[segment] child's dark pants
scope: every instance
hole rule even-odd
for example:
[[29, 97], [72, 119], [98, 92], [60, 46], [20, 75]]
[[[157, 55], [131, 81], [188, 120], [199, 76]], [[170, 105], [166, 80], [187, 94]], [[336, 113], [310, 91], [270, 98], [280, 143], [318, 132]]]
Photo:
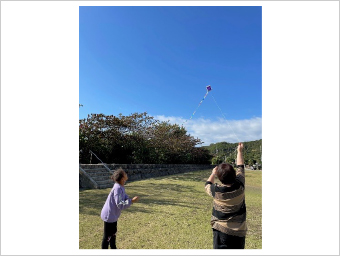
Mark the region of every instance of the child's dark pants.
[[229, 235], [214, 229], [213, 230], [213, 248], [216, 249], [244, 249], [245, 245], [245, 237], [241, 237]]
[[116, 238], [117, 226], [117, 222], [110, 223], [106, 222], [104, 222], [104, 234], [102, 242], [102, 249], [108, 249], [109, 243], [111, 249], [117, 249], [116, 246]]

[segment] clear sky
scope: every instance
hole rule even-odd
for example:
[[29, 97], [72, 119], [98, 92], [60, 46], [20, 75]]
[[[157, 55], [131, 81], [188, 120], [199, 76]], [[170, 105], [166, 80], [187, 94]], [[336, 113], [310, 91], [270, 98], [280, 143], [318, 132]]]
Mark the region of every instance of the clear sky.
[[[232, 142], [262, 139], [262, 6], [243, 7], [195, 6], [190, 7], [162, 6], [149, 7], [145, 6], [99, 7], [84, 6], [79, 8], [79, 103], [83, 105], [79, 110], [79, 119], [86, 118], [89, 113], [103, 113], [109, 115], [129, 115], [135, 112], [145, 112], [160, 120], [169, 120], [174, 123], [183, 124], [190, 134], [201, 139], [206, 145], [222, 141]], [[207, 85], [211, 85], [212, 89], [193, 116], [191, 116], [205, 95]]]

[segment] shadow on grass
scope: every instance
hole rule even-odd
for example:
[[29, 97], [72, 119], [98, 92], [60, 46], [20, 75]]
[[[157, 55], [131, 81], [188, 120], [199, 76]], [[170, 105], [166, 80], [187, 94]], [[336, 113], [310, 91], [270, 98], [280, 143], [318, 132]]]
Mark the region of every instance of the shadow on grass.
[[145, 185], [132, 184], [128, 184], [130, 185], [125, 187], [126, 191], [133, 191], [138, 193], [140, 192], [143, 194], [153, 195], [155, 194], [159, 196], [166, 195], [172, 192], [182, 193], [191, 192], [194, 187], [195, 186], [189, 185], [176, 184], [176, 180], [172, 180], [168, 179], [169, 180], [166, 180], [162, 183], [155, 183], [151, 182]]
[[154, 178], [156, 180], [161, 180], [165, 179], [175, 181], [179, 181], [179, 180], [183, 181], [187, 181], [204, 182], [208, 179], [211, 173], [211, 170], [209, 169], [207, 170], [202, 170], [194, 171], [178, 174], [173, 175], [165, 176]]
[[79, 191], [79, 213], [81, 214], [96, 215], [100, 215], [101, 210], [105, 202], [110, 190], [104, 189], [106, 190], [92, 189], [90, 190], [86, 189], [88, 190], [83, 190]]
[[175, 206], [186, 207], [191, 209], [196, 208], [194, 209], [199, 209], [199, 207], [194, 207], [196, 206], [186, 204], [175, 200], [170, 200], [168, 199], [164, 200], [157, 198], [156, 199], [152, 198], [143, 198], [137, 203], [139, 204], [152, 205], [169, 206]]
[[[150, 210], [149, 211], [148, 206], [156, 205], [163, 206], [175, 206], [193, 208], [199, 208], [192, 205], [188, 205], [184, 202], [177, 200], [181, 198], [180, 194], [183, 194], [183, 197], [187, 196], [191, 197], [187, 194], [193, 191], [194, 186], [186, 186], [174, 183], [170, 183], [168, 180], [161, 184], [151, 182], [146, 185], [141, 185], [130, 183], [125, 189], [130, 198], [131, 198], [137, 194], [140, 198], [139, 202], [132, 207], [127, 208], [130, 212], [136, 212], [150, 213], [154, 212]], [[97, 189], [93, 190], [85, 190], [79, 191], [79, 214], [93, 215], [100, 216], [100, 213], [110, 191], [110, 189], [104, 189], [102, 190]]]

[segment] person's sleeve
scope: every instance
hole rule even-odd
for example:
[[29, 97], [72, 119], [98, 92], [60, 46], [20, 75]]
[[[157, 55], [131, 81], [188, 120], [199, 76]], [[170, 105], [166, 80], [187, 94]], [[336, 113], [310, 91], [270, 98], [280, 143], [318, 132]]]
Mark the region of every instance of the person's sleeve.
[[114, 195], [114, 199], [117, 206], [120, 210], [122, 210], [127, 208], [132, 205], [132, 200], [128, 198], [128, 196], [124, 193], [122, 189], [119, 188], [119, 189], [115, 191]]
[[244, 187], [245, 183], [245, 172], [244, 165], [237, 165], [236, 172], [236, 179], [240, 181], [243, 185]]
[[213, 184], [209, 181], [208, 180], [205, 184], [205, 190], [208, 195], [212, 197], [214, 197], [213, 194], [212, 188]]

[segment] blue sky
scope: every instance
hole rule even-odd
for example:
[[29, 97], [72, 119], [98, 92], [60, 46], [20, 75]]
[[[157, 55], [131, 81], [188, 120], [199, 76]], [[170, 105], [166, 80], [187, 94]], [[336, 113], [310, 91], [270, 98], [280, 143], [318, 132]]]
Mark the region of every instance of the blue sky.
[[[172, 6], [164, 7], [160, 6], [150, 7], [145, 6], [99, 7], [84, 6], [79, 8], [79, 103], [83, 105], [79, 110], [79, 119], [86, 118], [89, 113], [103, 113], [109, 115], [129, 115], [135, 112], [145, 112], [160, 120], [169, 120], [173, 123], [184, 124], [189, 134], [201, 139], [205, 145], [222, 141], [232, 142], [262, 139], [262, 6], [245, 7], [193, 6], [182, 7]], [[205, 94], [207, 85], [213, 88], [192, 117], [192, 115]]]

